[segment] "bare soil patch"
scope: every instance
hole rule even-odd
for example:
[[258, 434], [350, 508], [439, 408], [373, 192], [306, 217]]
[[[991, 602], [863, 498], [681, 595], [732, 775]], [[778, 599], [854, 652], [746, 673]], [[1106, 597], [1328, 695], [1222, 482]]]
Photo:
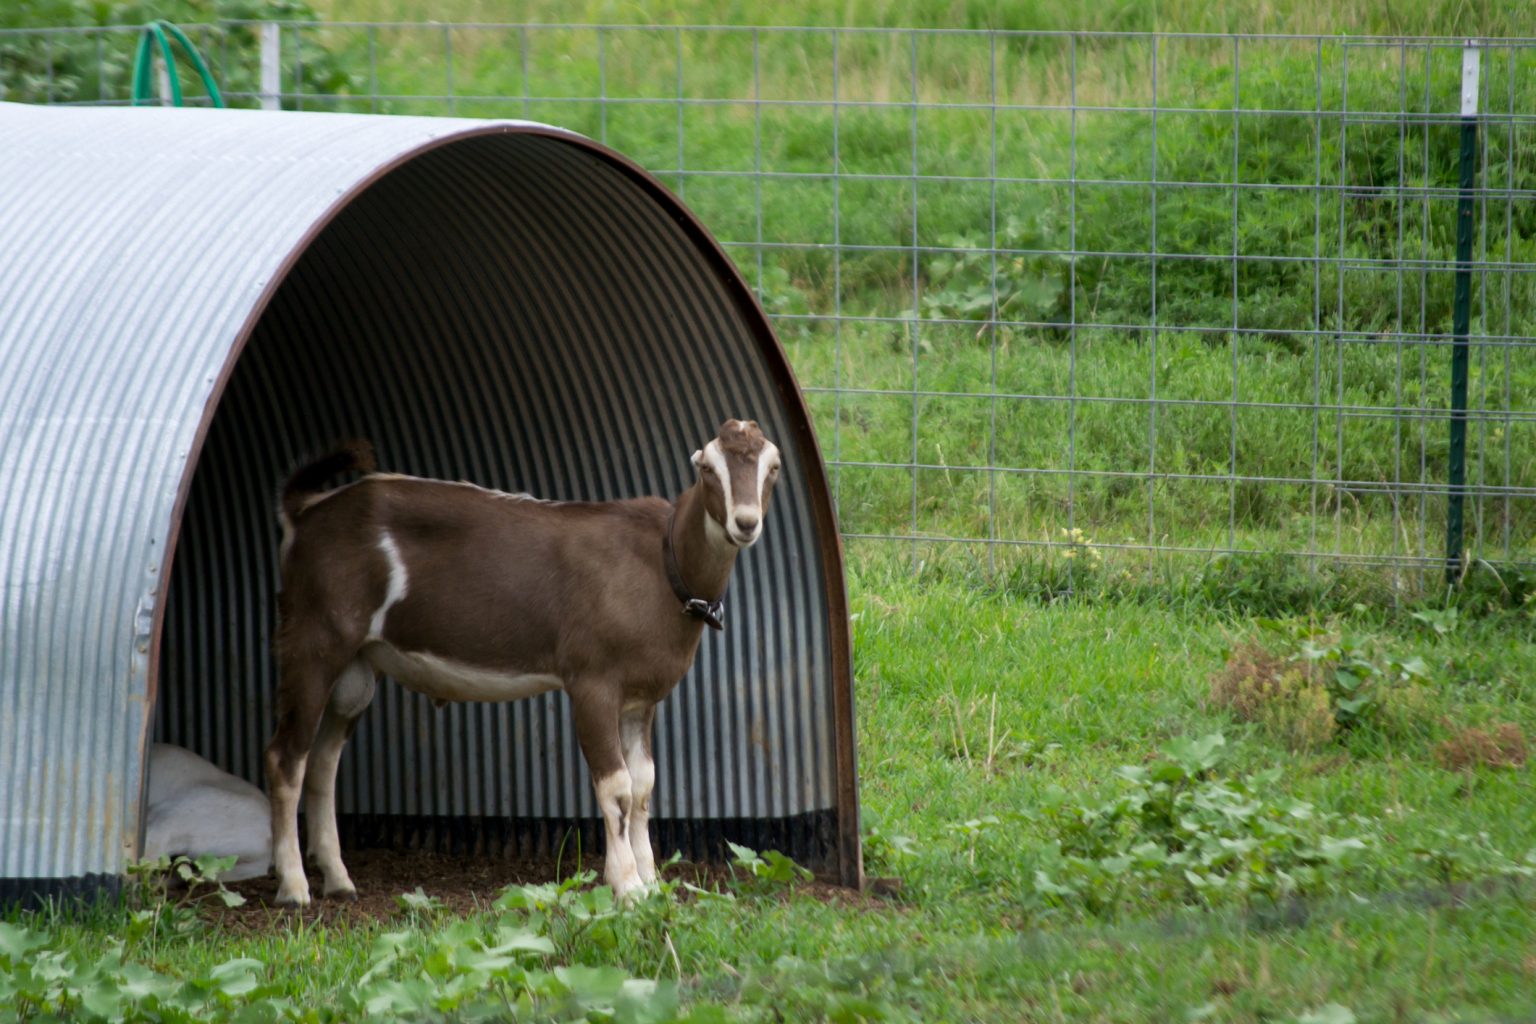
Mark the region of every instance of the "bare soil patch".
[[[515, 861], [417, 851], [375, 849], [348, 851], [345, 860], [359, 895], [353, 900], [320, 897], [321, 878], [312, 870], [309, 879], [315, 899], [304, 909], [276, 905], [277, 879], [271, 876], [227, 885], [246, 899], [244, 905], [227, 909], [215, 901], [204, 902], [203, 911], [212, 921], [234, 929], [261, 931], [290, 927], [298, 923], [355, 926], [395, 921], [409, 916], [396, 898], [417, 889], [441, 902], [448, 914], [463, 915], [488, 910], [503, 887], [514, 884], [541, 884], [572, 875], [577, 868], [572, 864], [558, 866], [552, 861]], [[794, 891], [826, 903], [853, 908], [875, 909], [886, 905], [874, 891], [858, 892], [819, 879], [797, 885]], [[666, 870], [665, 877], [712, 890], [726, 889], [732, 877], [728, 866], [679, 862]], [[600, 871], [601, 860], [585, 865]]]

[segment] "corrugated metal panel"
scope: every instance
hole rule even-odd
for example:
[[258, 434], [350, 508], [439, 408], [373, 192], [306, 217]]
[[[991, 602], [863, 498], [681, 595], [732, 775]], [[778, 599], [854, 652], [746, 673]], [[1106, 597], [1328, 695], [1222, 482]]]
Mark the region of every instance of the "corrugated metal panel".
[[[716, 246], [673, 198], [631, 166], [581, 138], [541, 126], [434, 119], [212, 111], [0, 108], [0, 553], [5, 618], [0, 626], [0, 775], [27, 782], [0, 790], [0, 879], [76, 877], [119, 870], [136, 843], [142, 750], [157, 685], [159, 732], [256, 781], [271, 724], [275, 488], [293, 461], [344, 434], [371, 436], [388, 468], [578, 499], [675, 492], [687, 484], [687, 456], [728, 415], [754, 416], [785, 450], [790, 478], [776, 496], [764, 541], [744, 557], [732, 582], [727, 633], [706, 638], [697, 665], [658, 717], [658, 812], [693, 853], [706, 853], [713, 821], [789, 836], [793, 846], [852, 880], [858, 877], [846, 615], [835, 524], [805, 408], [765, 320]], [[528, 852], [527, 822], [547, 838], [562, 821], [596, 814], [562, 697], [434, 711], [426, 700], [386, 686], [343, 761], [340, 802], [360, 830], [428, 829], [428, 841], [498, 834]], [[161, 576], [181, 527], [169, 594]]]

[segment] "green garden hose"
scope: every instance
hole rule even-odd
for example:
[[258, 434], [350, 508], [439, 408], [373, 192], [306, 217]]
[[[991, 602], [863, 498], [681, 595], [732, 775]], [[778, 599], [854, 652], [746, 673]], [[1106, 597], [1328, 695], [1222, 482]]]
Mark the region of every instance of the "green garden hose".
[[150, 103], [154, 100], [151, 83], [152, 44], [158, 44], [166, 69], [173, 106], [180, 107], [185, 106], [170, 40], [173, 36], [192, 63], [203, 84], [214, 107], [223, 108], [225, 104], [216, 83], [197, 49], [182, 30], [168, 21], [156, 20], [145, 25], [136, 53], [132, 83], [132, 104], [136, 106]]

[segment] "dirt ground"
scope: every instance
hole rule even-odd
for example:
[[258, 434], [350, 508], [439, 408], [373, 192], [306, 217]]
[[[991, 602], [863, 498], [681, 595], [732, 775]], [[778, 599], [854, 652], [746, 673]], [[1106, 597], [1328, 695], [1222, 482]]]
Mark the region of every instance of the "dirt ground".
[[[278, 882], [271, 876], [227, 885], [246, 899], [242, 906], [227, 909], [214, 900], [204, 903], [204, 914], [226, 927], [264, 931], [298, 923], [360, 924], [405, 917], [396, 896], [420, 888], [429, 896], [437, 898], [450, 913], [461, 915], [489, 909], [502, 888], [511, 884], [545, 883], [572, 873], [571, 864], [560, 869], [552, 862], [518, 862], [474, 856], [376, 849], [347, 852], [346, 864], [359, 894], [354, 901], [319, 897], [321, 879], [313, 870], [309, 877], [315, 900], [302, 910], [274, 905]], [[796, 886], [796, 892], [827, 902], [854, 907], [877, 907], [890, 886], [877, 886], [860, 893], [818, 879]], [[667, 869], [664, 877], [711, 889], [725, 888], [732, 878], [728, 867], [680, 862]], [[600, 861], [586, 866], [601, 871]]]

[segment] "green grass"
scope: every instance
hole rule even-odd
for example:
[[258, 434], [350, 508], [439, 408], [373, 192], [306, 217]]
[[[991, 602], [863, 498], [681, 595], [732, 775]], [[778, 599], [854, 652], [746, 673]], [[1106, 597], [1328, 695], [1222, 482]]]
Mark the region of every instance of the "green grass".
[[[1020, 31], [1138, 31], [1316, 33], [1435, 35], [1520, 35], [1532, 32], [1533, 15], [1500, 3], [1417, 0], [1391, 5], [1372, 0], [1349, 0], [1323, 7], [1270, 0], [1240, 0], [1217, 6], [1186, 0], [1116, 0], [1084, 5], [1046, 3], [1042, 0], [921, 0], [902, 4], [893, 0], [849, 0], [835, 5], [799, 0], [763, 5], [735, 0], [673, 0], [663, 3], [640, 0], [587, 0], [576, 4], [536, 0], [518, 6], [518, 19], [534, 23], [574, 23], [716, 25], [833, 26], [998, 29]], [[313, 6], [330, 20], [417, 21], [424, 15], [418, 0], [317, 0]], [[492, 0], [447, 0], [432, 7], [439, 21], [492, 22], [507, 20], [506, 8]]]
[[[627, 917], [587, 933], [566, 951], [576, 963], [619, 965], [634, 976], [680, 980], [684, 1008], [720, 1003], [734, 1019], [780, 1019], [1065, 1020], [1289, 1020], [1334, 1002], [1363, 1020], [1520, 1019], [1535, 1010], [1536, 922], [1529, 881], [1498, 879], [1536, 847], [1530, 767], [1455, 772], [1439, 767], [1434, 748], [1464, 726], [1511, 722], [1536, 735], [1536, 652], [1529, 613], [1468, 608], [1445, 637], [1405, 614], [1360, 609], [1315, 622], [1397, 656], [1425, 659], [1428, 696], [1407, 726], [1365, 730], [1307, 753], [1293, 753], [1209, 703], [1209, 682], [1231, 644], [1253, 629], [1244, 613], [1214, 608], [1205, 596], [1037, 602], [926, 570], [917, 576], [896, 569], [853, 577], [861, 784], [869, 872], [902, 879], [896, 895], [848, 904], [777, 892], [675, 906], [660, 917]], [[1146, 763], [1167, 743], [1217, 731], [1227, 736], [1229, 752], [1214, 778], [1231, 781], [1271, 767], [1280, 773], [1261, 798], [1279, 805], [1296, 798], [1337, 819], [1318, 828], [1367, 840], [1364, 854], [1299, 903], [1130, 886], [1097, 910], [1041, 892], [1035, 870], [1055, 864], [1055, 826], [1038, 811], [1059, 799], [1090, 806], [1128, 791], [1117, 769]], [[213, 931], [129, 938], [127, 958], [191, 980], [236, 956], [257, 959], [263, 991], [330, 1018], [361, 987], [375, 941], [398, 924], [353, 928], [291, 926], [260, 934]], [[132, 930], [115, 911], [100, 910], [83, 924], [44, 920], [46, 933], [87, 962]], [[403, 926], [422, 944], [456, 925], [429, 914]], [[1415, 848], [1438, 850], [1457, 867], [1452, 887]], [[400, 963], [383, 977], [407, 981], [416, 970]], [[962, 827], [992, 816], [972, 840]]]

